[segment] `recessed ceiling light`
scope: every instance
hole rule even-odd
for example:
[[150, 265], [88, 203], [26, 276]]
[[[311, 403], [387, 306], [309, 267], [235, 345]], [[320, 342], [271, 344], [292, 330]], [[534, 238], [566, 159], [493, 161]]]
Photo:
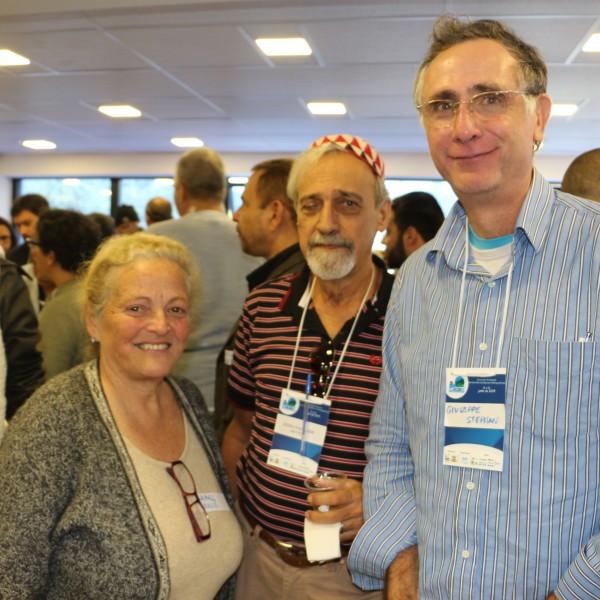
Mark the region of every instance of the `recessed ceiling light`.
[[582, 49], [583, 52], [600, 52], [600, 33], [594, 33], [590, 37], [584, 45]]
[[137, 109], [131, 106], [127, 105], [104, 105], [97, 108], [100, 112], [114, 118], [135, 118], [140, 117], [142, 113]]
[[256, 43], [264, 54], [268, 56], [308, 56], [312, 54], [312, 50], [305, 38], [260, 38], [255, 40]]
[[201, 147], [204, 146], [204, 142], [200, 139], [196, 137], [175, 137], [170, 140], [172, 144], [178, 147], [187, 148]]
[[551, 110], [551, 116], [570, 116], [574, 114], [578, 109], [578, 104], [553, 104]]
[[36, 150], [47, 150], [56, 148], [56, 144], [50, 141], [46, 140], [25, 140], [20, 143], [25, 147]]
[[11, 66], [26, 65], [30, 64], [30, 60], [7, 49], [0, 49], [0, 66]]
[[308, 102], [307, 105], [308, 110], [313, 114], [322, 116], [325, 115], [343, 115], [347, 113], [346, 106], [341, 102]]

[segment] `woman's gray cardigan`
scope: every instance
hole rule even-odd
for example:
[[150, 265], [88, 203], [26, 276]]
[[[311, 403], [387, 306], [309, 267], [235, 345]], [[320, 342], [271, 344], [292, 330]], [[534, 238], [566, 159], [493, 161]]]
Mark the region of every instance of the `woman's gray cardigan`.
[[[97, 363], [93, 361], [55, 377], [35, 393], [12, 421], [0, 448], [0, 597], [9, 599], [40, 598], [51, 600], [111, 599], [128, 600], [168, 599], [170, 585], [165, 544], [139, 484], [133, 465], [109, 409], [99, 381]], [[225, 473], [201, 394], [190, 381], [169, 377], [169, 382], [198, 437], [204, 446], [228, 501], [232, 504]], [[233, 583], [230, 579], [216, 598], [228, 599]]]

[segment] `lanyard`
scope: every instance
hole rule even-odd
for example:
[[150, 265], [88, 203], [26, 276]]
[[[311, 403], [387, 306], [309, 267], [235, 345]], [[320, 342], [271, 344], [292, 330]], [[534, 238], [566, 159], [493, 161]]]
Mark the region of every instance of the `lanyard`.
[[[327, 400], [345, 355], [359, 317], [367, 301], [368, 296], [374, 281], [375, 273], [375, 268], [371, 264], [372, 268], [370, 281], [360, 306], [354, 318], [352, 326], [345, 343], [329, 385], [324, 396]], [[298, 352], [304, 323], [307, 311], [317, 279], [313, 275], [313, 279], [310, 285], [309, 292], [309, 296], [305, 304], [300, 321], [297, 339], [296, 341], [292, 363], [288, 380], [287, 388], [291, 390], [292, 377], [294, 370]]]
[[[463, 310], [463, 306], [467, 267], [469, 258], [468, 220], [468, 219], [467, 217], [465, 225], [465, 258], [463, 266], [459, 298], [459, 310], [456, 327], [452, 353], [451, 367], [456, 369], [456, 355], [457, 351], [459, 334], [462, 329]], [[514, 268], [514, 258], [511, 262], [507, 278], [507, 285], [503, 309], [503, 313], [496, 360], [496, 368], [500, 368], [500, 362], [504, 340], [507, 319], [509, 299], [512, 281], [512, 275]]]

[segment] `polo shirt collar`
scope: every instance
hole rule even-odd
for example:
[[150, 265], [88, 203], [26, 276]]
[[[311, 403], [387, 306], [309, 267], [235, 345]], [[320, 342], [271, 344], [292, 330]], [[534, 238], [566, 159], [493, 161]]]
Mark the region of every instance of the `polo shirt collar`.
[[[355, 332], [361, 331], [376, 319], [382, 318], [385, 314], [391, 293], [394, 277], [387, 272], [384, 262], [377, 255], [372, 255], [372, 259], [375, 266], [383, 271], [383, 278], [375, 298], [375, 302], [367, 302], [366, 308], [361, 315]], [[306, 265], [302, 271], [291, 278], [291, 288], [280, 306], [282, 313], [294, 316], [294, 322], [299, 324], [303, 308], [300, 303], [309, 283], [310, 277], [310, 269]], [[314, 324], [313, 315], [316, 319], [316, 314], [309, 310], [306, 318], [305, 327]], [[345, 335], [347, 323], [342, 329], [338, 337]], [[320, 327], [320, 333], [324, 334], [324, 329]]]

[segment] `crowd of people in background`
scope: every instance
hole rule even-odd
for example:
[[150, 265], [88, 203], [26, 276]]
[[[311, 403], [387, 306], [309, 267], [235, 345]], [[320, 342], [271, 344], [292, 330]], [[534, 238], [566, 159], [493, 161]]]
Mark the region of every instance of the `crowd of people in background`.
[[[182, 154], [175, 167], [174, 199], [150, 197], [141, 220], [133, 205], [121, 204], [112, 215], [59, 209], [38, 193], [15, 199], [9, 218], [0, 217], [0, 531], [0, 596], [10, 598], [333, 599], [600, 598], [598, 507], [600, 503], [599, 369], [595, 338], [599, 324], [600, 148], [583, 153], [570, 164], [557, 190], [533, 166], [550, 112], [546, 67], [536, 50], [496, 20], [465, 21], [446, 15], [436, 23], [428, 53], [417, 74], [414, 95], [435, 165], [455, 191], [458, 200], [446, 217], [433, 195], [418, 190], [390, 200], [386, 191], [384, 159], [369, 142], [351, 134], [325, 135], [295, 159], [276, 157], [253, 166], [238, 209], [228, 218], [225, 167], [217, 151], [202, 147]], [[376, 233], [385, 232], [381, 255], [372, 250]], [[317, 488], [306, 488], [317, 473]]]

